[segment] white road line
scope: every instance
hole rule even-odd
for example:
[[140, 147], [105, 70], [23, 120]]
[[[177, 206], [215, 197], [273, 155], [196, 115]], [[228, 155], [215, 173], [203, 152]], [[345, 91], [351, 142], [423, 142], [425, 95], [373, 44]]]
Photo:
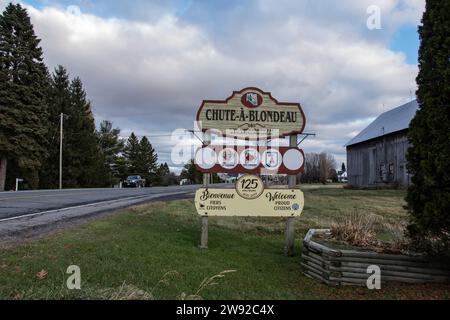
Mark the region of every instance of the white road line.
[[3, 219], [0, 219], [0, 223], [10, 221], [16, 220], [24, 218], [29, 218], [37, 216], [51, 213], [55, 213], [69, 210], [95, 206], [103, 204], [110, 204], [116, 202], [131, 200], [135, 200], [143, 198], [147, 198], [151, 199], [161, 197], [187, 193], [185, 192], [177, 192], [175, 193], [169, 193], [149, 195], [143, 195], [137, 196], [118, 199], [92, 203], [83, 205], [69, 207], [40, 212], [29, 214], [12, 217]]

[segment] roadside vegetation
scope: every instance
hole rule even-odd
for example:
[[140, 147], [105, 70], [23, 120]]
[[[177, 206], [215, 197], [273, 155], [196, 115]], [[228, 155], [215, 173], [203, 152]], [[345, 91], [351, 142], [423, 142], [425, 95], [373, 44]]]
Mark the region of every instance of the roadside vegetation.
[[177, 177], [170, 171], [167, 163], [158, 163], [158, 156], [147, 136], [139, 137], [132, 132], [128, 138], [123, 138], [120, 128], [114, 128], [110, 121], [104, 120], [96, 129], [93, 111], [94, 105], [89, 99], [82, 81], [79, 77], [71, 77], [70, 72], [59, 64], [52, 73], [44, 62], [44, 53], [26, 8], [19, 4], [9, 3], [0, 15], [0, 125], [0, 191], [13, 190], [16, 184], [16, 178], [22, 178], [18, 189], [54, 189], [59, 187], [59, 173], [60, 135], [61, 121], [63, 129], [63, 170], [62, 185], [66, 188], [112, 187], [130, 175], [140, 175], [146, 180], [148, 185], [168, 185], [177, 184]]
[[[131, 208], [113, 216], [98, 219], [91, 223], [77, 226], [42, 239], [15, 245], [0, 251], [0, 299], [252, 299], [424, 299], [449, 298], [450, 288], [449, 284], [423, 285], [409, 285], [391, 284], [378, 291], [370, 291], [364, 287], [352, 287], [332, 288], [304, 276], [301, 271], [300, 260], [302, 238], [310, 227], [329, 227], [340, 218], [349, 217], [356, 212], [379, 217], [373, 222], [378, 235], [389, 237], [380, 232], [387, 225], [400, 226], [404, 224], [407, 216], [403, 209], [405, 192], [400, 190], [390, 191], [379, 190], [375, 191], [305, 188], [306, 207], [303, 216], [297, 220], [297, 254], [291, 259], [283, 255], [284, 235], [284, 219], [240, 218], [210, 218], [209, 250], [199, 250], [200, 224], [192, 200], [161, 202]], [[71, 265], [78, 265], [81, 269], [81, 290], [70, 291], [66, 288], [67, 268]]]

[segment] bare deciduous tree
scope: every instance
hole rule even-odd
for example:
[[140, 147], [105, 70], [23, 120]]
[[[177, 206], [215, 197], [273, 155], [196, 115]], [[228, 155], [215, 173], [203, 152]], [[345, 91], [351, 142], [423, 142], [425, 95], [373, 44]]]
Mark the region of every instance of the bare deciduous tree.
[[316, 183], [320, 182], [322, 183], [326, 183], [328, 179], [332, 178], [332, 173], [336, 166], [336, 162], [332, 154], [324, 153], [319, 154], [317, 153], [307, 153], [305, 156], [305, 168], [304, 172], [300, 174], [298, 178], [301, 183]]

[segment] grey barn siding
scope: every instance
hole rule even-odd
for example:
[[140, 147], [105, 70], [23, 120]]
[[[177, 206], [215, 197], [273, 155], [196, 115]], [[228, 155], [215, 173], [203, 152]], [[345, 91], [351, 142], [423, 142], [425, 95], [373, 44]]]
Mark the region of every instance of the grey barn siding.
[[409, 146], [407, 135], [409, 125], [419, 108], [417, 101], [413, 100], [403, 105], [388, 111], [382, 114], [351, 140], [347, 144], [347, 172], [349, 184], [357, 187], [400, 186], [406, 187], [410, 184], [411, 180], [407, 170], [407, 163], [406, 156]]
[[353, 145], [347, 147], [347, 167], [349, 184], [354, 186], [367, 187], [373, 187], [391, 185], [408, 186], [410, 183], [410, 176], [407, 170], [406, 154], [409, 147], [407, 135], [407, 129]]

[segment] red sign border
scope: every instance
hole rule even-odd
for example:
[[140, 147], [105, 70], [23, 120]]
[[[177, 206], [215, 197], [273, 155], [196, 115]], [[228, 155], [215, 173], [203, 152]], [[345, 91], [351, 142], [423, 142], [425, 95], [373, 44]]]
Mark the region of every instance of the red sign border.
[[252, 148], [257, 149], [260, 154], [265, 151], [270, 149], [274, 149], [280, 152], [283, 157], [284, 153], [291, 149], [297, 149], [302, 153], [304, 160], [302, 167], [296, 170], [289, 170], [285, 167], [283, 162], [277, 171], [273, 171], [265, 168], [261, 162], [258, 167], [252, 170], [246, 169], [239, 163], [234, 169], [225, 169], [219, 164], [214, 165], [211, 169], [204, 169], [195, 164], [197, 170], [202, 173], [219, 173], [238, 174], [269, 175], [277, 174], [296, 175], [304, 171], [305, 165], [305, 155], [304, 150], [297, 147], [287, 147], [287, 146], [272, 148], [264, 146], [264, 147], [258, 146], [230, 146], [212, 145], [202, 146], [201, 148], [209, 147], [215, 150], [215, 148], [231, 148], [236, 150], [238, 147], [243, 150], [247, 148]]
[[[225, 100], [224, 101], [220, 100], [203, 100], [203, 101], [197, 113], [196, 120], [199, 123], [200, 114], [204, 107], [205, 103], [218, 103], [222, 104], [227, 103], [237, 94], [241, 94], [245, 91], [249, 90], [258, 92], [262, 95], [268, 95], [271, 100], [274, 101], [277, 106], [284, 105], [297, 106], [304, 119], [302, 129], [298, 131], [294, 131], [280, 135], [279, 134], [278, 138], [283, 138], [294, 135], [301, 134], [303, 133], [306, 125], [306, 117], [300, 103], [279, 102], [278, 100], [274, 98], [270, 92], [265, 92], [260, 89], [256, 87], [248, 87], [238, 91], [233, 91], [232, 95]], [[205, 129], [201, 128], [202, 132], [207, 132], [208, 130], [215, 133], [219, 131], [212, 129]], [[233, 138], [233, 136], [227, 136], [226, 133], [220, 131], [220, 132], [222, 137], [229, 137]], [[256, 139], [251, 139], [254, 140]]]

